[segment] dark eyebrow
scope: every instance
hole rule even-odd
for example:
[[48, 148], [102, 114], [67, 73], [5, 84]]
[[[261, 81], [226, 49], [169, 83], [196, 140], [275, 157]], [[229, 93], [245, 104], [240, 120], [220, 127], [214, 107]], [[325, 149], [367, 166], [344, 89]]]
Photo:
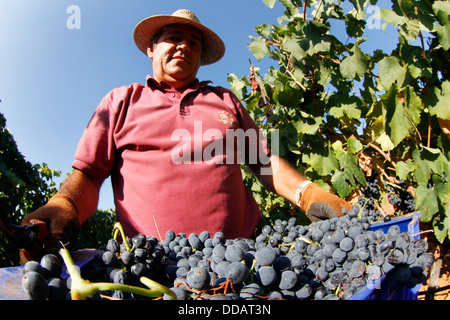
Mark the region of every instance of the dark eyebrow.
[[[162, 28], [150, 39], [150, 43], [157, 44], [159, 41], [160, 36], [165, 32], [166, 32], [170, 35], [171, 34], [177, 35], [178, 34], [182, 34], [182, 31], [178, 29], [172, 27], [176, 25], [169, 25]], [[205, 48], [204, 37], [203, 39], [203, 35], [198, 29], [198, 33], [193, 33], [189, 35], [201, 43], [203, 49]]]
[[[171, 34], [178, 35], [183, 34], [183, 32], [179, 30], [170, 30], [169, 28], [168, 33]], [[188, 35], [199, 41], [201, 41], [201, 37], [195, 34], [192, 34]]]

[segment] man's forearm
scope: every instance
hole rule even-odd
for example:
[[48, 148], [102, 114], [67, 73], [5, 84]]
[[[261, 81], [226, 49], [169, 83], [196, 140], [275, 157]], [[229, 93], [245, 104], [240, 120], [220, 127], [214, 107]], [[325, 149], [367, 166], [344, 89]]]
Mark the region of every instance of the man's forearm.
[[285, 160], [277, 156], [271, 155], [270, 164], [268, 165], [258, 167], [256, 166], [249, 166], [262, 184], [269, 190], [287, 199], [293, 203], [296, 204], [295, 194], [297, 189], [301, 183], [307, 180], [303, 175], [294, 168]]
[[100, 187], [101, 187], [103, 181], [91, 177], [78, 170], [74, 170], [65, 180], [62, 184], [59, 191], [57, 192], [56, 196], [61, 196], [68, 197], [75, 207], [78, 213], [80, 224], [81, 225], [89, 219], [96, 211], [98, 204]]

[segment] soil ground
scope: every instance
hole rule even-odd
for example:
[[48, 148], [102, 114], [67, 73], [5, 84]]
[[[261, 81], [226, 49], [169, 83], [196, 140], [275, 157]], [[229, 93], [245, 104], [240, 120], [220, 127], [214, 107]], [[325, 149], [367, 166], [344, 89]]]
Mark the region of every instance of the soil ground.
[[[438, 282], [437, 287], [433, 288], [429, 288], [430, 282], [430, 276], [427, 280], [420, 290], [418, 298], [420, 300], [450, 300], [450, 246], [448, 243], [440, 244], [436, 239], [432, 233], [426, 231], [432, 228], [428, 226], [421, 223], [421, 230], [424, 231], [422, 238], [426, 239], [429, 245], [428, 251], [434, 254], [436, 259], [442, 259], [442, 266], [440, 270]], [[430, 275], [431, 267], [428, 273]]]

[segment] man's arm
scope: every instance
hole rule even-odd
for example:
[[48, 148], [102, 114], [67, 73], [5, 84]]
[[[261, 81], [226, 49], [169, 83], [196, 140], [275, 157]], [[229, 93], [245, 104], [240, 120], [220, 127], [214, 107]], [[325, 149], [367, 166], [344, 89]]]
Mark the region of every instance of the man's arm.
[[55, 196], [61, 196], [68, 197], [73, 203], [77, 210], [80, 224], [83, 225], [96, 211], [98, 204], [100, 190], [103, 180], [97, 179], [87, 175], [79, 170], [75, 169], [65, 180], [61, 186], [60, 189]]
[[295, 194], [299, 185], [307, 180], [303, 175], [294, 168], [284, 159], [274, 155], [270, 156], [270, 163], [267, 165], [249, 165], [249, 167], [258, 179], [268, 190], [277, 194], [296, 204]]
[[297, 188], [308, 180], [285, 160], [272, 154], [269, 165], [249, 165], [249, 167], [264, 186], [269, 190], [285, 198], [300, 207], [307, 215], [311, 221], [316, 221], [333, 217], [342, 216], [346, 211], [351, 209], [351, 205], [342, 199], [324, 190], [318, 185], [314, 183], [308, 184], [297, 199]]

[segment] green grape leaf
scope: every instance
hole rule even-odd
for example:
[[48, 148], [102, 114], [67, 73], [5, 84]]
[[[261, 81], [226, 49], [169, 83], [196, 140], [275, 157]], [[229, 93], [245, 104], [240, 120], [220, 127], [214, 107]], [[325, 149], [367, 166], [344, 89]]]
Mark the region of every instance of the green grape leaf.
[[264, 3], [271, 9], [273, 9], [274, 5], [276, 2], [276, 0], [263, 0]]
[[250, 43], [249, 48], [253, 55], [259, 60], [260, 60], [266, 56], [269, 52], [269, 51], [268, 47], [264, 38], [259, 37], [257, 38], [252, 38], [252, 42]]
[[364, 56], [360, 48], [356, 46], [353, 55], [344, 58], [340, 65], [340, 71], [343, 77], [349, 79], [358, 79], [362, 78], [364, 74], [369, 70], [369, 64], [367, 60]]
[[438, 211], [438, 201], [435, 190], [431, 188], [427, 188], [427, 184], [420, 184], [416, 190], [416, 195], [417, 209], [421, 211], [421, 221], [428, 222], [432, 219], [434, 214]]
[[409, 134], [410, 129], [412, 126], [411, 122], [405, 114], [403, 107], [403, 104], [399, 98], [397, 89], [396, 85], [393, 85], [388, 92], [381, 97], [382, 102], [384, 107], [386, 111], [386, 131], [395, 147]]
[[406, 72], [407, 68], [401, 66], [400, 61], [397, 57], [389, 56], [390, 57], [385, 57], [378, 63], [379, 67], [379, 76], [378, 80], [381, 85], [385, 90], [389, 90], [392, 84], [396, 83], [400, 87], [402, 86], [406, 76]]
[[439, 118], [446, 120], [450, 120], [450, 81], [446, 80], [442, 85], [442, 90], [438, 90], [440, 89], [435, 87], [431, 90], [430, 101], [430, 109], [429, 111], [431, 115], [435, 115]]

